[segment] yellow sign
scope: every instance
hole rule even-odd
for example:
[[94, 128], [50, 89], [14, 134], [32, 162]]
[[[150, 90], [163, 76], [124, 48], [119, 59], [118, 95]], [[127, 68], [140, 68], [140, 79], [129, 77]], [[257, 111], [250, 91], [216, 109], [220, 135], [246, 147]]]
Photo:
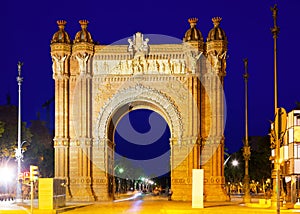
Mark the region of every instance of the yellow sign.
[[30, 165], [30, 181], [37, 181], [39, 176], [38, 167], [39, 166]]
[[39, 205], [39, 209], [53, 209], [53, 178], [40, 178], [39, 181], [39, 195], [38, 199], [39, 199], [38, 203]]

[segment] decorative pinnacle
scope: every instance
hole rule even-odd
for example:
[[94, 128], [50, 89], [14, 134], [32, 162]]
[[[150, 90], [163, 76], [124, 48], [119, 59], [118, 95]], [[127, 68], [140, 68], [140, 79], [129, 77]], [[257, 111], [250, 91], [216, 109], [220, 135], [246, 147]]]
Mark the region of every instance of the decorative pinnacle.
[[23, 64], [23, 62], [19, 61], [18, 62], [17, 66], [18, 64], [18, 71], [19, 77], [21, 75], [21, 71]]
[[277, 4], [275, 4], [274, 7], [271, 7], [271, 10], [273, 14], [273, 18], [276, 19], [277, 19], [277, 15], [278, 11]]
[[64, 20], [58, 20], [57, 22], [59, 29], [64, 29], [67, 22]]
[[87, 26], [89, 22], [88, 20], [80, 20], [79, 22], [81, 26], [81, 28], [87, 28]]
[[188, 21], [190, 24], [191, 28], [195, 27], [198, 21], [198, 18], [189, 18]]
[[243, 59], [244, 63], [245, 72], [243, 76], [246, 81], [247, 81], [248, 77], [249, 79], [248, 68], [248, 58], [244, 58], [246, 59]]
[[221, 17], [214, 17], [213, 16], [212, 21], [214, 25], [214, 27], [218, 27], [219, 26], [222, 19]]
[[277, 17], [278, 9], [276, 3], [273, 8], [272, 6], [271, 9], [274, 23], [274, 27], [272, 28], [271, 29], [272, 35], [273, 33], [273, 38], [277, 38], [279, 33], [279, 27], [277, 25]]

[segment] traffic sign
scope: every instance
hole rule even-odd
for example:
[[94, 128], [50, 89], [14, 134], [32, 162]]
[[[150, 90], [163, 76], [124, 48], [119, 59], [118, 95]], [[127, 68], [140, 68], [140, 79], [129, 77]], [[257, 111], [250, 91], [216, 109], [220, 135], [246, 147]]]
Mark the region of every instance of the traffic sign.
[[39, 176], [38, 166], [30, 165], [30, 181], [37, 181]]
[[276, 109], [275, 120], [274, 125], [275, 137], [279, 140], [283, 138], [285, 134], [287, 126], [287, 114], [285, 109], [283, 108], [278, 108]]

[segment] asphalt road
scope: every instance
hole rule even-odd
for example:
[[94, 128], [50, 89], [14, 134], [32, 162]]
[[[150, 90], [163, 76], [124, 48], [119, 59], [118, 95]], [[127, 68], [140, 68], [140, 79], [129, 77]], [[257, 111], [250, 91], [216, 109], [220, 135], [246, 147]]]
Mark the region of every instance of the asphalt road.
[[[276, 213], [276, 210], [268, 208], [251, 208], [246, 206], [242, 203], [242, 198], [238, 197], [230, 202], [208, 202], [204, 204], [205, 209], [193, 209], [191, 203], [192, 202], [169, 201], [164, 197], [160, 198], [160, 197], [147, 196], [142, 199], [126, 200], [115, 202], [102, 202], [96, 203], [89, 205], [80, 207], [70, 210], [64, 210], [63, 214], [64, 213], [69, 214], [76, 214], [80, 213], [85, 214], [89, 213], [118, 214], [178, 214], [176, 213], [185, 214], [225, 214], [245, 214], [272, 213]], [[281, 211], [281, 213], [300, 213], [300, 209], [286, 209]], [[256, 200], [252, 198], [252, 202], [256, 202]]]
[[[120, 199], [114, 202], [94, 202], [92, 203], [68, 202], [66, 207], [60, 208], [53, 212], [50, 210], [37, 210], [37, 201], [34, 201], [34, 214], [58, 213], [73, 214], [88, 214], [100, 213], [107, 214], [178, 214], [176, 213], [185, 214], [219, 214], [223, 213], [227, 214], [231, 213], [238, 214], [247, 214], [270, 213], [276, 213], [276, 210], [268, 208], [253, 208], [245, 206], [242, 202], [242, 197], [233, 197], [231, 202], [204, 202], [204, 209], [193, 209], [190, 202], [168, 201], [166, 197], [151, 196], [147, 196], [142, 198], [126, 198]], [[13, 202], [0, 202], [0, 214], [12, 213], [15, 214], [26, 214], [30, 213], [30, 206], [28, 206], [28, 201], [24, 201], [23, 206], [17, 205]], [[284, 209], [279, 213], [300, 213], [300, 209]], [[252, 199], [252, 203], [257, 203], [256, 199]]]

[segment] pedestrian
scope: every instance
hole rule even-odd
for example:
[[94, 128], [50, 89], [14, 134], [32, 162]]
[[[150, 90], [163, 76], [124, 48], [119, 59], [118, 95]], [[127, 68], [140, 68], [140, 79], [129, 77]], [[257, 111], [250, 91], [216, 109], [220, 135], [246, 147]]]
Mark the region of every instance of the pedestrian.
[[171, 199], [173, 192], [170, 188], [168, 191], [168, 200], [171, 201]]

